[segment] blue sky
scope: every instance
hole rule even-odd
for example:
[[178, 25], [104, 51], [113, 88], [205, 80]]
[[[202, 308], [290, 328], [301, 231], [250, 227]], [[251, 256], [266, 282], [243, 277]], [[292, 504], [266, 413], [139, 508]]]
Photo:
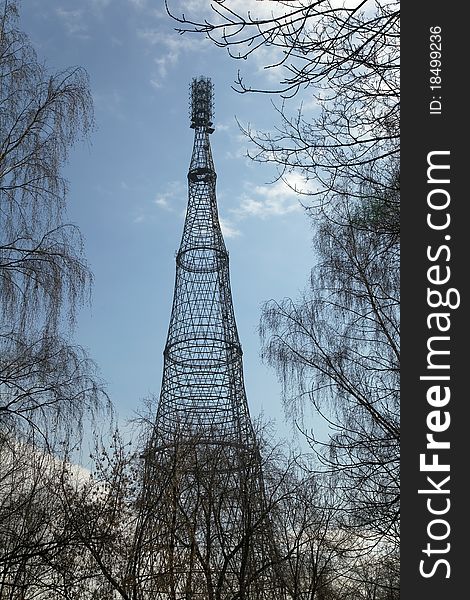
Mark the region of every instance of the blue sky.
[[[92, 306], [81, 311], [74, 339], [88, 349], [98, 365], [122, 420], [132, 416], [145, 396], [160, 391], [163, 350], [169, 321], [175, 269], [175, 254], [180, 240], [187, 197], [186, 178], [193, 142], [188, 116], [188, 89], [191, 78], [200, 75], [210, 76], [215, 86], [215, 133], [210, 137], [218, 177], [217, 192], [220, 216], [230, 257], [232, 290], [239, 333], [244, 352], [244, 369], [248, 401], [252, 415], [275, 419], [280, 436], [291, 436], [280, 401], [280, 387], [274, 372], [260, 361], [260, 343], [257, 331], [261, 303], [271, 298], [295, 297], [306, 285], [313, 259], [310, 224], [294, 193], [280, 181], [271, 184], [276, 172], [270, 167], [252, 162], [244, 156], [250, 143], [241, 133], [234, 118], [262, 129], [273, 128], [276, 116], [266, 95], [238, 94], [230, 88], [239, 68], [260, 85], [276, 75], [263, 71], [261, 57], [246, 61], [235, 61], [201, 37], [181, 36], [174, 31], [175, 23], [165, 14], [162, 0], [23, 0], [21, 7], [21, 28], [29, 35], [40, 58], [53, 70], [80, 64], [88, 71], [95, 105], [96, 128], [89, 142], [76, 144], [64, 173], [70, 182], [68, 219], [78, 224], [85, 239], [87, 259], [95, 277]], [[173, 1], [172, 6], [188, 13], [208, 4], [202, 0]], [[237, 0], [240, 5], [257, 4], [254, 0]], [[301, 185], [298, 175], [292, 182]]]

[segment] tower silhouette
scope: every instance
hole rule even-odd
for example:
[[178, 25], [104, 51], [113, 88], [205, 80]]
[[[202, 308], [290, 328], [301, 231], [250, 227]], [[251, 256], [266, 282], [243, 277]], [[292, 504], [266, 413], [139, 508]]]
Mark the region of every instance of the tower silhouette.
[[165, 347], [162, 386], [152, 438], [146, 458], [145, 486], [153, 521], [148, 548], [149, 572], [158, 585], [151, 588], [155, 597], [171, 600], [198, 598], [212, 600], [280, 598], [281, 585], [276, 570], [276, 555], [268, 517], [260, 454], [249, 413], [243, 378], [242, 353], [235, 320], [229, 278], [229, 259], [219, 222], [216, 197], [216, 178], [209, 138], [213, 130], [213, 86], [208, 78], [200, 77], [192, 80], [190, 110], [191, 126], [194, 130], [194, 144], [188, 175], [188, 204], [181, 242], [176, 258], [176, 280], [168, 335]]
[[219, 222], [216, 197], [216, 176], [211, 151], [209, 136], [213, 131], [213, 90], [211, 82], [204, 77], [191, 81], [191, 128], [195, 130], [193, 151], [188, 174], [188, 205], [180, 247], [176, 259], [176, 277], [173, 304], [167, 341], [164, 352], [164, 366], [162, 386], [157, 418], [157, 426], [162, 434], [172, 434], [177, 424], [183, 425], [187, 432], [213, 443], [215, 439], [231, 444], [250, 444], [254, 437], [248, 410], [243, 379], [242, 352], [237, 331], [231, 295], [229, 273], [229, 260]]

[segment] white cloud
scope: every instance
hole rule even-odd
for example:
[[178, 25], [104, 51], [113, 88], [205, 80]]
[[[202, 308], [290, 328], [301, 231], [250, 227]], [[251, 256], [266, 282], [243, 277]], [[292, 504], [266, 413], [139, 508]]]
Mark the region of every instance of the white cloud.
[[231, 210], [238, 218], [255, 217], [264, 218], [284, 215], [301, 210], [298, 192], [304, 188], [304, 179], [299, 175], [295, 174], [291, 174], [287, 179], [287, 184], [281, 179], [270, 185], [257, 185], [248, 193], [245, 192], [241, 197], [239, 207]]
[[101, 10], [105, 8], [110, 4], [112, 0], [88, 0], [93, 8], [99, 10]]
[[182, 55], [196, 52], [209, 47], [208, 43], [204, 38], [198, 37], [182, 37], [175, 32], [170, 34], [157, 29], [142, 29], [137, 32], [138, 37], [152, 47], [157, 49], [158, 54], [154, 59], [157, 69], [155, 76], [149, 81], [154, 87], [159, 88], [162, 86], [162, 82], [173, 68], [177, 65]]
[[146, 18], [168, 19], [168, 15], [163, 0], [160, 4], [161, 6], [159, 9], [158, 5], [159, 3], [154, 0], [127, 0], [133, 10], [134, 9], [137, 13], [144, 14]]
[[138, 37], [142, 39], [150, 45], [161, 45], [169, 51], [180, 55], [183, 51], [193, 51], [205, 43], [201, 39], [201, 38], [182, 36], [176, 33], [167, 33], [157, 29], [140, 29], [137, 33]]
[[228, 132], [232, 131], [234, 125], [234, 121], [233, 120], [231, 121], [221, 122], [217, 122], [216, 127], [217, 132]]
[[89, 30], [89, 26], [87, 19], [91, 16], [100, 18], [106, 8], [110, 5], [112, 0], [86, 0], [81, 3], [82, 8], [74, 9], [70, 9], [59, 7], [56, 9], [56, 13], [63, 22], [67, 32], [72, 37], [85, 40], [90, 39]]
[[141, 29], [137, 31], [137, 36], [149, 44], [154, 45], [161, 42], [163, 38], [162, 34], [159, 30], [153, 29], [145, 29], [143, 30]]
[[[231, 142], [228, 148], [225, 152], [225, 157], [229, 159], [247, 159], [247, 136], [238, 129], [236, 133], [231, 135]], [[216, 129], [218, 129], [218, 124], [216, 124]]]
[[186, 201], [187, 192], [185, 187], [181, 181], [172, 181], [167, 184], [167, 189], [157, 193], [153, 201], [154, 204], [160, 208], [168, 211], [173, 212], [180, 208]]
[[122, 96], [120, 92], [115, 89], [103, 92], [93, 91], [93, 98], [95, 106], [97, 112], [100, 112], [121, 121], [125, 119], [125, 113], [123, 106]]
[[236, 228], [236, 227], [230, 220], [220, 217], [219, 216], [219, 220], [223, 236], [228, 239], [228, 238], [232, 238], [240, 236], [241, 234], [240, 230]]
[[[175, 180], [168, 182], [162, 186], [162, 190], [158, 192], [149, 199], [147, 191], [145, 193], [146, 199], [136, 207], [134, 207], [132, 221], [135, 224], [147, 223], [152, 222], [159, 217], [162, 211], [175, 215], [179, 218], [184, 215], [183, 207], [185, 206], [187, 197], [187, 191], [183, 182]], [[130, 189], [126, 183], [122, 182], [120, 187]], [[141, 190], [138, 195], [142, 195]]]
[[[241, 15], [251, 15], [253, 19], [269, 18], [273, 15], [283, 15], [286, 11], [285, 5], [277, 0], [230, 0], [227, 4], [227, 9]], [[174, 0], [170, 2], [170, 9], [175, 16], [178, 16], [178, 11], [185, 14], [188, 19], [195, 18], [199, 19], [211, 16], [211, 21], [216, 22], [218, 17], [216, 13], [208, 8], [212, 5], [206, 0], [181, 0], [178, 2]], [[218, 10], [224, 10], [223, 4], [218, 6]], [[227, 11], [227, 16], [232, 16]]]
[[155, 204], [160, 207], [169, 210], [171, 210], [167, 197], [164, 196], [166, 195], [158, 195], [154, 201]]
[[129, 3], [136, 8], [141, 9], [147, 6], [147, 0], [128, 0]]
[[56, 9], [56, 13], [63, 22], [68, 35], [76, 38], [85, 39], [89, 39], [88, 27], [84, 19], [84, 13], [83, 9], [67, 10], [60, 7]]

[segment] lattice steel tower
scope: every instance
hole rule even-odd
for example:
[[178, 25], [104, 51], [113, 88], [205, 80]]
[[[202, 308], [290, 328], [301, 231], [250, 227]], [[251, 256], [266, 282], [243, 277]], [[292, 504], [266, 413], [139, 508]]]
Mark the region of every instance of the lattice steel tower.
[[147, 494], [155, 499], [150, 570], [159, 581], [157, 597], [168, 599], [250, 599], [281, 598], [281, 584], [275, 568], [276, 559], [270, 524], [267, 518], [260, 456], [250, 418], [243, 379], [242, 352], [235, 320], [229, 280], [229, 260], [219, 222], [216, 198], [216, 176], [208, 137], [213, 131], [213, 87], [210, 79], [199, 77], [191, 82], [190, 124], [194, 131], [194, 146], [188, 174], [189, 199], [181, 242], [176, 258], [176, 281], [168, 336], [164, 352], [163, 378], [154, 431], [146, 467]]
[[213, 91], [211, 82], [206, 78], [193, 79], [191, 86], [191, 126], [195, 131], [193, 151], [188, 176], [189, 197], [182, 239], [176, 260], [176, 277], [174, 297], [168, 336], [164, 353], [164, 372], [157, 421], [160, 432], [170, 434], [178, 423], [184, 423], [188, 430], [213, 442], [215, 437], [234, 443], [247, 443], [253, 438], [243, 381], [242, 352], [235, 321], [230, 288], [228, 255], [219, 223], [216, 198], [216, 175], [212, 158], [209, 137], [212, 132], [213, 104]]

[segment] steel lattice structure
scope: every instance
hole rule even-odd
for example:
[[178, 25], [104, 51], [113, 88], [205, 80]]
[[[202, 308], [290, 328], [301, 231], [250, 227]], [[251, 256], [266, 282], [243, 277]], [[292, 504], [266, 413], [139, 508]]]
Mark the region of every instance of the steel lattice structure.
[[168, 336], [164, 353], [164, 371], [157, 419], [159, 431], [168, 434], [174, 431], [175, 423], [183, 423], [194, 434], [209, 436], [211, 441], [216, 436], [227, 441], [247, 444], [253, 435], [244, 386], [242, 364], [242, 352], [237, 331], [231, 295], [229, 273], [229, 260], [219, 222], [216, 197], [216, 176], [210, 146], [209, 135], [212, 131], [213, 96], [212, 85], [207, 79], [194, 79], [191, 88], [191, 126], [195, 131], [193, 151], [188, 176], [188, 205], [181, 243], [176, 260], [177, 265], [174, 297]]
[[194, 129], [194, 146], [188, 174], [188, 205], [181, 242], [176, 258], [176, 281], [168, 335], [164, 353], [163, 379], [153, 438], [147, 454], [145, 475], [147, 499], [153, 510], [153, 523], [148, 552], [149, 570], [158, 581], [156, 597], [174, 600], [196, 598], [211, 600], [231, 599], [250, 600], [282, 597], [282, 586], [275, 568], [276, 556], [267, 510], [260, 456], [248, 408], [243, 378], [242, 353], [235, 320], [230, 287], [229, 260], [219, 221], [216, 197], [216, 178], [209, 138], [213, 130], [213, 88], [210, 79], [199, 77], [191, 82], [190, 126]]

